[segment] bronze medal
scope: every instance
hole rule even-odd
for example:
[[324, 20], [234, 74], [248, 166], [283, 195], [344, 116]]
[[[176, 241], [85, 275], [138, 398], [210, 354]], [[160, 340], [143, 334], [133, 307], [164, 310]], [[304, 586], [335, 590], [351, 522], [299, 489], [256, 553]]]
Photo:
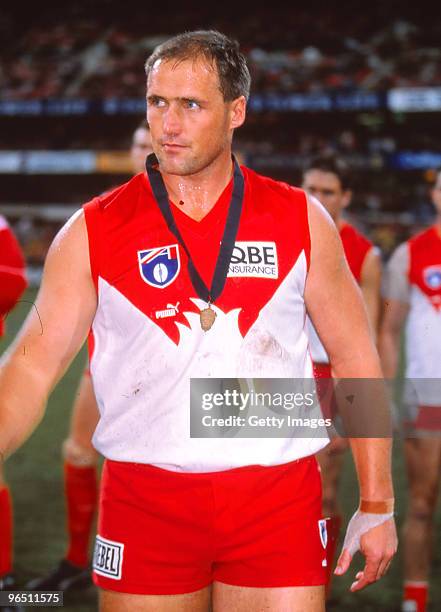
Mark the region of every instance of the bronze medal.
[[208, 331], [212, 326], [215, 320], [217, 315], [210, 305], [208, 307], [200, 311], [200, 321], [201, 327], [203, 331]]
[[244, 179], [241, 169], [233, 156], [233, 187], [222, 239], [210, 288], [209, 289], [196, 268], [190, 252], [179, 230], [172, 212], [168, 194], [163, 181], [156, 156], [152, 154], [147, 157], [146, 168], [150, 184], [157, 203], [169, 230], [177, 239], [188, 258], [187, 269], [193, 286], [199, 298], [208, 304], [206, 308], [200, 311], [200, 322], [203, 332], [211, 329], [217, 316], [211, 305], [221, 294], [224, 288], [231, 258], [239, 225], [244, 195]]

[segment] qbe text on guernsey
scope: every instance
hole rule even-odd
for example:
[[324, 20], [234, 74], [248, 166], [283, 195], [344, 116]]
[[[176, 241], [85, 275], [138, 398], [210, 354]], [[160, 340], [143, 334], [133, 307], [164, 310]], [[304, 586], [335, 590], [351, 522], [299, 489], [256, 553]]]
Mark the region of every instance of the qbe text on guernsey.
[[17, 606], [36, 607], [63, 607], [63, 591], [0, 591], [0, 607], [6, 606], [13, 607]]

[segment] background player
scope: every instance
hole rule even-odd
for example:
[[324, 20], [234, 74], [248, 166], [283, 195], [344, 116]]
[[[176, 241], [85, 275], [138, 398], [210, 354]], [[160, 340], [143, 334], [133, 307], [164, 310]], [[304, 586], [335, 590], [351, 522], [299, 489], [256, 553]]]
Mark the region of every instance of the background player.
[[[237, 317], [227, 317], [228, 308], [220, 299], [215, 305], [218, 320], [212, 334], [205, 336], [200, 325], [208, 310], [206, 299], [197, 300], [185, 265], [177, 267], [177, 247], [168, 253], [158, 248], [156, 255], [149, 249], [156, 244], [171, 244], [172, 234], [140, 175], [107, 197], [95, 199], [85, 209], [88, 233], [83, 214], [77, 214], [58, 236], [46, 260], [46, 270], [38, 302], [46, 334], [37, 336], [31, 314], [1, 373], [0, 445], [7, 454], [19, 445], [35, 426], [41, 416], [46, 395], [80, 347], [94, 320], [94, 333], [99, 334], [101, 324], [106, 346], [97, 341], [92, 362], [96, 390], [107, 397], [98, 428], [107, 453], [117, 460], [107, 460], [107, 489], [102, 494], [100, 527], [105, 531], [97, 545], [95, 580], [102, 586], [102, 610], [208, 610], [213, 580], [214, 610], [280, 609], [283, 606], [309, 611], [322, 611], [324, 535], [314, 518], [321, 513], [317, 478], [303, 478], [304, 490], [292, 486], [292, 478], [283, 479], [295, 501], [283, 499], [281, 508], [289, 510], [280, 523], [282, 530], [273, 534], [275, 501], [266, 479], [288, 468], [316, 465], [313, 452], [327, 442], [317, 439], [262, 439], [231, 446], [223, 440], [191, 440], [183, 423], [189, 423], [181, 399], [188, 388], [188, 376], [198, 371], [206, 375], [238, 361], [241, 352], [254, 358], [263, 374], [277, 360], [281, 368], [280, 341], [294, 350], [285, 356], [293, 372], [312, 374], [304, 323], [305, 304], [327, 348], [337, 376], [382, 376], [360, 296], [347, 268], [335, 228], [315, 200], [308, 203], [303, 192], [243, 169], [246, 185], [242, 235], [261, 239], [276, 235], [284, 269], [281, 277], [256, 284], [252, 277], [241, 278], [242, 290], [226, 279], [233, 305], [244, 309], [249, 329], [259, 318], [260, 342], [257, 324], [254, 333], [239, 332]], [[182, 213], [197, 224], [208, 215], [217, 222], [224, 208], [216, 205], [229, 184], [236, 200], [239, 197], [231, 182], [231, 137], [244, 120], [250, 75], [236, 44], [216, 32], [187, 33], [169, 41], [152, 57], [148, 76], [148, 116], [161, 173], [172, 201], [182, 204]], [[397, 543], [389, 509], [392, 495], [389, 440], [351, 439], [363, 501], [352, 526], [363, 521], [363, 509], [374, 505], [382, 515], [375, 529], [366, 526], [358, 532], [367, 563], [351, 587], [354, 592], [379, 578], [386, 572]], [[206, 516], [205, 496], [193, 495], [197, 479], [211, 501], [213, 477], [222, 483], [218, 490], [226, 504], [219, 504], [216, 522], [217, 542], [222, 547], [226, 539], [222, 535], [225, 528], [233, 539], [225, 560], [213, 550], [212, 528], [209, 538], [199, 531]], [[190, 343], [172, 341], [177, 329], [171, 321], [147, 315], [157, 312], [164, 300], [179, 297], [194, 324], [189, 330]], [[180, 271], [179, 281], [168, 292], [154, 291], [146, 280], [151, 260], [140, 270], [136, 256], [147, 238], [149, 259], [159, 257], [172, 282]], [[207, 243], [206, 236], [186, 234], [205, 272], [216, 257], [219, 239]], [[254, 562], [262, 565], [257, 576], [248, 563], [237, 562], [237, 553], [252, 544]], [[124, 531], [124, 548], [107, 548], [112, 529]], [[294, 566], [292, 534], [304, 539], [309, 524], [309, 534]], [[123, 266], [97, 281], [95, 264]], [[236, 519], [244, 520], [247, 529], [260, 528], [259, 537], [243, 538]], [[345, 573], [351, 561], [350, 547], [340, 557], [338, 573]], [[260, 553], [269, 538], [273, 555], [285, 545], [282, 560]], [[285, 519], [304, 508], [301, 518], [287, 533]], [[117, 318], [108, 327], [101, 318], [108, 305]], [[98, 303], [94, 279], [110, 301]], [[284, 231], [298, 221], [296, 249], [292, 241], [292, 232]], [[18, 383], [27, 370], [32, 391]], [[111, 249], [112, 259], [99, 257], [100, 246]], [[136, 486], [140, 479], [145, 484], [150, 473], [158, 486]], [[331, 326], [333, 318], [343, 311], [343, 326]], [[30, 409], [23, 415], [17, 408], [26, 397]], [[107, 220], [105, 240], [99, 240], [103, 217]], [[258, 478], [258, 504], [255, 487], [243, 487]], [[99, 367], [103, 364], [109, 375], [99, 379]], [[285, 577], [295, 571], [297, 588]], [[271, 326], [273, 309], [281, 325]], [[184, 488], [180, 503], [176, 503], [177, 488]], [[113, 479], [119, 469], [132, 474]], [[213, 223], [212, 232], [219, 238], [219, 223]], [[122, 240], [121, 231], [130, 230], [129, 240]], [[305, 579], [305, 565], [308, 560], [312, 571]], [[163, 273], [147, 280], [163, 282]], [[28, 349], [22, 356], [23, 335]], [[131, 299], [121, 293], [123, 283]], [[268, 318], [260, 316], [268, 304]], [[116, 562], [110, 567], [111, 549]], [[204, 554], [210, 548], [208, 565]], [[264, 502], [269, 511], [261, 514]]]
[[[25, 261], [19, 244], [5, 218], [0, 215], [0, 338], [4, 335], [6, 326], [5, 318], [14, 307], [26, 288], [27, 284], [25, 269]], [[14, 589], [14, 579], [12, 575], [13, 522], [13, 516], [11, 496], [1, 465], [0, 466], [0, 588]], [[0, 606], [0, 610], [10, 609]]]
[[[50, 574], [30, 581], [27, 585], [27, 589], [44, 590], [60, 590], [67, 591], [81, 589], [91, 585], [89, 546], [97, 508], [98, 494], [97, 462], [99, 456], [92, 444], [92, 437], [99, 419], [99, 415], [89, 369], [86, 369], [81, 379], [73, 409], [68, 437], [63, 445], [65, 493], [67, 520], [68, 547], [65, 556]], [[150, 131], [144, 120], [136, 129], [133, 135], [130, 153], [134, 174], [144, 172], [146, 156], [152, 152]]]
[[[409, 490], [407, 513], [403, 529], [404, 589], [402, 610], [406, 612], [425, 612], [428, 598], [428, 587], [433, 541], [433, 519], [437, 501], [441, 474], [441, 278], [441, 171], [438, 171], [431, 195], [437, 213], [434, 225], [397, 247], [387, 264], [384, 287], [384, 312], [380, 338], [380, 348], [384, 374], [393, 380], [397, 373], [402, 330], [405, 325], [406, 382], [403, 402], [410, 420], [405, 423], [407, 430], [404, 447]], [[437, 379], [431, 383], [428, 379]]]
[[[342, 215], [352, 198], [350, 169], [343, 160], [333, 155], [324, 155], [312, 159], [304, 169], [302, 186], [309, 193], [317, 198], [325, 207], [338, 229], [348, 263], [351, 271], [360, 286], [368, 312], [370, 324], [375, 335], [377, 330], [380, 306], [381, 260], [377, 248], [354, 227], [345, 220]], [[330, 444], [317, 455], [322, 471], [323, 497], [323, 512], [325, 517], [329, 517], [328, 528], [327, 566], [329, 579], [332, 575], [334, 553], [337, 545], [342, 519], [338, 498], [338, 486], [343, 463], [343, 453], [348, 447], [348, 440], [339, 437], [332, 439]], [[312, 325], [309, 320], [310, 349], [316, 377], [328, 379], [332, 376], [328, 356]]]

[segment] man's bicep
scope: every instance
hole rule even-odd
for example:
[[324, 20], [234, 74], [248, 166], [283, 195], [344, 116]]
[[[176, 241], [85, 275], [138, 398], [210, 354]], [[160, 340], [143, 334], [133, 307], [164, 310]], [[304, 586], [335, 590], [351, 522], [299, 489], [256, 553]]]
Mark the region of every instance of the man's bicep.
[[383, 302], [383, 307], [381, 331], [384, 334], [390, 333], [396, 335], [400, 334], [408, 314], [409, 310], [409, 304], [395, 299], [385, 299]]
[[315, 203], [311, 201], [309, 209], [309, 219], [311, 234], [311, 261], [305, 291], [305, 301], [308, 312], [332, 363], [349, 359], [352, 352], [357, 352], [368, 343], [372, 342], [366, 312], [361, 293], [348, 266], [337, 230], [328, 215]]
[[395, 249], [386, 266], [383, 280], [382, 293], [385, 300], [395, 300], [407, 304], [410, 300], [410, 286], [408, 274], [409, 262], [409, 253], [407, 243], [403, 243]]
[[410, 285], [408, 276], [409, 258], [408, 246], [407, 243], [403, 243], [395, 249], [386, 266], [383, 282], [382, 292], [383, 298], [382, 331], [386, 333], [390, 333], [399, 334], [407, 316], [409, 310], [410, 296]]
[[34, 373], [39, 373], [50, 387], [59, 378], [86, 339], [96, 308], [96, 294], [90, 274], [87, 234], [82, 212], [75, 215], [58, 234], [50, 248], [46, 261], [42, 282], [36, 301], [32, 306], [29, 314], [9, 354], [25, 368], [32, 368]]
[[381, 286], [382, 270], [380, 254], [376, 247], [372, 247], [366, 256], [362, 266], [360, 284], [365, 304], [367, 309], [370, 323], [376, 335], [378, 329], [380, 310]]

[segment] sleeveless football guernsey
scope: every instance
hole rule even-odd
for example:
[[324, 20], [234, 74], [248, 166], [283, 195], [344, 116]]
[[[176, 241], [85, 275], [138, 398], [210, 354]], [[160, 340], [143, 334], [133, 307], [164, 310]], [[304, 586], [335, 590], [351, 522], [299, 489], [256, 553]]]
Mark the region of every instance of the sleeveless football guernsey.
[[[187, 256], [163, 219], [145, 174], [140, 174], [109, 194], [96, 198], [84, 206], [89, 242], [91, 268], [98, 295], [98, 306], [92, 329], [91, 372], [101, 417], [93, 439], [95, 447], [108, 459], [145, 463], [176, 471], [203, 472], [223, 470], [250, 464], [273, 465], [285, 463], [317, 452], [328, 440], [322, 437], [297, 438], [190, 438], [190, 378], [271, 378], [312, 378], [312, 363], [309, 355], [303, 294], [308, 270], [310, 246], [306, 199], [303, 191], [259, 175], [244, 167], [245, 191], [242, 214], [224, 290], [213, 306], [217, 316], [213, 327], [206, 333], [200, 327], [200, 311], [207, 306], [196, 294], [187, 272]], [[230, 184], [212, 210], [198, 224], [172, 204], [173, 213], [198, 270], [209, 286], [219, 248], [232, 189]]]

